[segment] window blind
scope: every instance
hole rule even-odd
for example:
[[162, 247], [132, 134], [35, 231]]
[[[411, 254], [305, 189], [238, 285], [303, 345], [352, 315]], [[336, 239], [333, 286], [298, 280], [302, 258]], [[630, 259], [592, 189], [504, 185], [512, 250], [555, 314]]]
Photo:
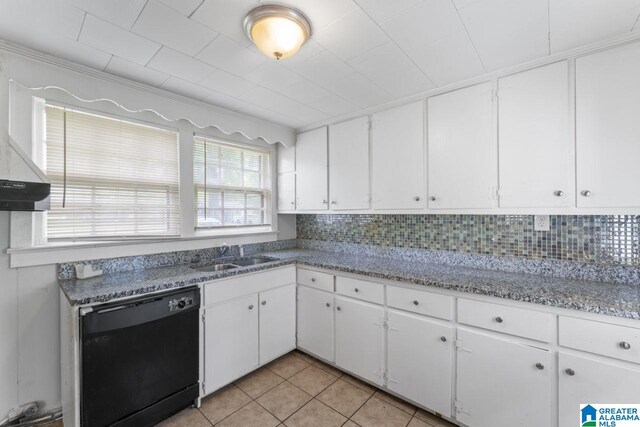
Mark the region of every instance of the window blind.
[[48, 238], [81, 238], [159, 236], [179, 235], [180, 228], [178, 137], [176, 132], [145, 125], [48, 105], [46, 109], [46, 172], [51, 181], [51, 209], [47, 214], [47, 225], [46, 230]]
[[194, 187], [196, 202], [196, 227], [201, 228], [263, 225], [267, 224], [270, 195], [269, 162], [269, 153], [249, 148], [241, 147], [202, 137], [194, 137]]

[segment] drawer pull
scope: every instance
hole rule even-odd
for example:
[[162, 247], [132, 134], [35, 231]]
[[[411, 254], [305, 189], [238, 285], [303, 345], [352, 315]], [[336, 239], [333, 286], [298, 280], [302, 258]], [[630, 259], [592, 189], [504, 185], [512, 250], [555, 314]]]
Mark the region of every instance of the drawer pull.
[[261, 304], [264, 306], [268, 303], [267, 302], [266, 300], [263, 300]]
[[413, 304], [417, 306], [418, 304], [419, 306], [419, 301], [418, 300], [414, 300], [413, 303]]
[[574, 376], [575, 375], [575, 371], [572, 369], [571, 368], [567, 368], [565, 371], [566, 374], [570, 376]]
[[357, 294], [359, 291], [359, 289], [358, 288], [354, 288], [354, 290]]
[[446, 342], [447, 340], [448, 339], [444, 336], [441, 336], [440, 339], [442, 342]]
[[341, 307], [339, 306], [338, 306], [335, 308], [339, 311], [341, 311]]
[[541, 363], [536, 363], [535, 367], [539, 370], [544, 370], [544, 365]]
[[252, 310], [254, 306], [253, 305], [249, 305], [248, 308], [250, 310]]
[[502, 317], [499, 316], [495, 318], [495, 321], [498, 323], [503, 323], [503, 321]]
[[326, 307], [330, 307], [331, 305], [331, 304], [327, 302], [326, 305]]
[[620, 342], [619, 345], [621, 348], [625, 350], [629, 350], [631, 347], [631, 346], [628, 342], [622, 341], [624, 342]]
[[311, 278], [311, 282], [315, 282], [317, 280], [315, 278]]

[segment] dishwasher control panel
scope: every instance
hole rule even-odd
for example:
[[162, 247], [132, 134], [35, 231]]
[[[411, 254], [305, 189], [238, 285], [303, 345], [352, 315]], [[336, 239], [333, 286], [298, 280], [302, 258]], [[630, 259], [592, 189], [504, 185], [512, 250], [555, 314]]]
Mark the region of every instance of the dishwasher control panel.
[[169, 312], [179, 311], [190, 307], [194, 305], [194, 298], [191, 296], [185, 296], [183, 297], [169, 300]]

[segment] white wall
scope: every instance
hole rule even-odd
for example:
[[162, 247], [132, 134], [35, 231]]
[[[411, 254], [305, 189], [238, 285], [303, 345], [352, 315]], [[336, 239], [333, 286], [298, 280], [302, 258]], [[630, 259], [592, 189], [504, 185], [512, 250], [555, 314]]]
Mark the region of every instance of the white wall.
[[[48, 409], [60, 407], [60, 345], [59, 290], [56, 279], [56, 265], [52, 264], [11, 269], [8, 251], [11, 238], [11, 217], [15, 223], [32, 214], [0, 212], [0, 419], [3, 419], [8, 410], [20, 404], [32, 401], [39, 401]], [[19, 62], [20, 66], [15, 70], [21, 70], [17, 79], [23, 77], [36, 85], [59, 84], [66, 81], [73, 85], [73, 81], [85, 79], [85, 88], [94, 96], [100, 96], [100, 90], [87, 83], [86, 78], [75, 72], [55, 68], [55, 80], [48, 84], [47, 79], [53, 69], [51, 65], [23, 58], [15, 58], [5, 52], [0, 53], [0, 180], [9, 176], [9, 162], [6, 149], [9, 127], [9, 80], [12, 76], [6, 63]], [[295, 216], [280, 216], [278, 239], [295, 238]], [[135, 95], [136, 102], [144, 105], [147, 98], [152, 102], [157, 102], [159, 95], [139, 91]], [[121, 93], [135, 90], [125, 86], [118, 87], [115, 83], [109, 82], [110, 90], [117, 90]], [[111, 247], [109, 256], [120, 256], [119, 247]], [[189, 243], [182, 242], [179, 249], [189, 249]], [[203, 241], [194, 241], [192, 245], [201, 247]], [[100, 83], [94, 79], [93, 85]], [[26, 128], [31, 125], [22, 123]], [[168, 97], [164, 102], [172, 101]], [[233, 139], [242, 138], [236, 135]]]

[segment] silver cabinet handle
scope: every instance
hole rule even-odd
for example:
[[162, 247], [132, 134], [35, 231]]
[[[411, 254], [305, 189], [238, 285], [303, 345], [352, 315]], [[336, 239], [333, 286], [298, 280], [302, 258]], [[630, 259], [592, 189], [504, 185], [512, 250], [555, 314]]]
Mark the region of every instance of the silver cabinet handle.
[[419, 196], [415, 196], [414, 199], [416, 201], [420, 201], [420, 197]]
[[535, 367], [539, 370], [544, 370], [544, 365], [541, 363], [536, 363]]
[[359, 289], [358, 288], [354, 288], [354, 290], [357, 294], [359, 291]]
[[431, 196], [430, 199], [432, 201], [436, 201], [436, 197], [435, 196]]
[[325, 204], [327, 204], [328, 203], [326, 199], [323, 199], [322, 203]]
[[447, 340], [448, 339], [444, 336], [441, 336], [440, 339], [442, 342], [446, 342]]
[[620, 342], [619, 345], [621, 348], [625, 350], [629, 350], [631, 347], [631, 346], [628, 342], [622, 341], [624, 342]]
[[331, 201], [331, 205], [335, 205], [338, 203], [335, 201]]
[[495, 318], [495, 321], [498, 323], [503, 323], [503, 321], [502, 317], [499, 316]]
[[293, 201], [291, 201], [290, 204], [293, 205], [296, 203]]
[[583, 190], [581, 194], [585, 197], [589, 197], [591, 195], [591, 191], [587, 190]]
[[315, 278], [311, 278], [311, 282], [315, 282], [317, 280]]
[[338, 306], [335, 308], [339, 311], [341, 311], [341, 307], [339, 306]]
[[327, 302], [326, 305], [326, 307], [330, 307], [331, 305], [331, 304]]
[[413, 303], [415, 306], [419, 305], [419, 301], [418, 300], [414, 300]]
[[268, 303], [267, 302], [266, 300], [263, 300], [261, 304], [264, 306]]
[[250, 310], [252, 310], [254, 306], [253, 305], [249, 305], [248, 308]]
[[558, 197], [562, 197], [564, 194], [565, 193], [561, 190], [558, 190], [554, 192], [554, 195]]
[[565, 373], [570, 376], [574, 376], [575, 375], [575, 371], [573, 369], [569, 368], [567, 368], [566, 370], [565, 368]]

